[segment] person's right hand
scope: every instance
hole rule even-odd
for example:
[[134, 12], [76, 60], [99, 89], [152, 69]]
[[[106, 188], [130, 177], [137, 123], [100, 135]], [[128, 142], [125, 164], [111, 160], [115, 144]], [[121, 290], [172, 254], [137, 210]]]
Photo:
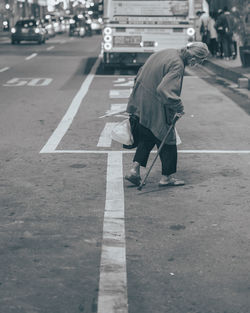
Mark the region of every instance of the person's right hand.
[[173, 120], [174, 123], [178, 121], [176, 120], [178, 120], [186, 113], [183, 111], [181, 112], [175, 113]]

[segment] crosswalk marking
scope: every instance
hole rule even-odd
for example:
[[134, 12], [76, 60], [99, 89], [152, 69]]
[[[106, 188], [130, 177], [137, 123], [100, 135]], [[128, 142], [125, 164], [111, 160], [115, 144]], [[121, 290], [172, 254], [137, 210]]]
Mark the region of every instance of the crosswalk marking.
[[117, 123], [115, 122], [110, 122], [106, 123], [104, 128], [100, 135], [99, 140], [97, 146], [98, 147], [111, 147], [112, 142], [111, 133], [111, 132], [113, 128]]
[[104, 115], [98, 118], [101, 118], [115, 115], [126, 111], [127, 103], [119, 103], [117, 104], [111, 104], [111, 105], [110, 109], [106, 111], [105, 115]]
[[111, 89], [109, 92], [109, 98], [112, 99], [120, 99], [129, 98], [130, 95], [132, 91], [132, 88], [128, 89]]

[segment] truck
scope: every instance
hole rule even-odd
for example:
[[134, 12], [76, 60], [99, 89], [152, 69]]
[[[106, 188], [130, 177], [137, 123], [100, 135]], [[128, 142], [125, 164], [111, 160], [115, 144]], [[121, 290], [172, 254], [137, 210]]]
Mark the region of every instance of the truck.
[[142, 65], [151, 54], [165, 48], [180, 48], [186, 45], [190, 41], [194, 41], [195, 31], [194, 24], [195, 16], [195, 12], [202, 9], [202, 0], [104, 0], [103, 5], [103, 26], [102, 49], [101, 53], [102, 57], [102, 62], [104, 66], [123, 66]]

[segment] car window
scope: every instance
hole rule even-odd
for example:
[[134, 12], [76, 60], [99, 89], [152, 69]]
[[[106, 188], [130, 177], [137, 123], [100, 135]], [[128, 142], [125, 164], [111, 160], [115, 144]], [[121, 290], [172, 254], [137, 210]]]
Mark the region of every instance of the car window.
[[38, 21], [32, 20], [25, 20], [27, 21], [22, 20], [24, 21], [19, 21], [16, 23], [16, 27], [17, 26], [25, 28], [34, 27], [38, 25], [39, 23]]

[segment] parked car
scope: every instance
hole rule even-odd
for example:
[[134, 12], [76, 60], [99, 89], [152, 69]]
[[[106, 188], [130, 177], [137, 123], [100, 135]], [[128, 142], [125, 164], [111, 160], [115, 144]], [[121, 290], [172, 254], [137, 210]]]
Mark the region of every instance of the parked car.
[[46, 31], [39, 20], [31, 19], [23, 19], [25, 20], [20, 20], [16, 22], [15, 26], [11, 30], [11, 43], [13, 44], [17, 43], [18, 44], [22, 41], [36, 41], [40, 44], [45, 43], [46, 39]]

